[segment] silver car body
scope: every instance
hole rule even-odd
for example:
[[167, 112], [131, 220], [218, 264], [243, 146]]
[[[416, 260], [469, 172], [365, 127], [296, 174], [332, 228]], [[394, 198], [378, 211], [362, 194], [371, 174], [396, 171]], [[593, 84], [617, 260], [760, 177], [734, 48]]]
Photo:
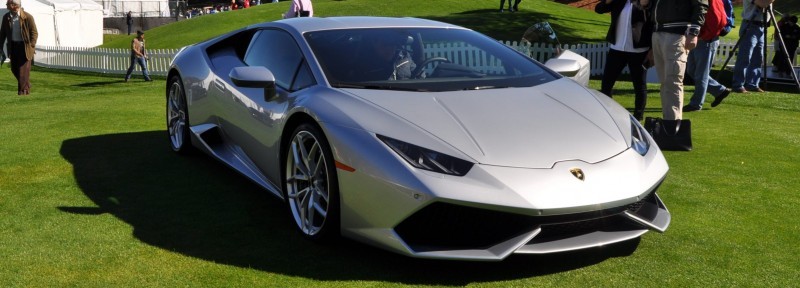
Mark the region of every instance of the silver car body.
[[[642, 154], [632, 147], [634, 131], [640, 127], [625, 109], [606, 96], [562, 76], [536, 86], [450, 91], [411, 91], [334, 87], [307, 41], [307, 33], [357, 28], [422, 28], [470, 31], [461, 27], [423, 19], [360, 17], [296, 18], [250, 26], [186, 48], [175, 57], [169, 77], [179, 76], [185, 92], [192, 145], [236, 170], [279, 198], [284, 199], [281, 156], [286, 150], [286, 137], [301, 121], [318, 125], [329, 143], [338, 168], [335, 172], [339, 186], [340, 232], [344, 236], [405, 255], [426, 258], [484, 260], [501, 260], [513, 253], [550, 253], [595, 247], [636, 238], [650, 230], [662, 232], [669, 226], [670, 214], [655, 192], [668, 172], [668, 164], [654, 143]], [[232, 71], [241, 66], [242, 48], [223, 48], [231, 37], [243, 37], [229, 43], [248, 41], [264, 29], [276, 29], [290, 35], [309, 67], [314, 84], [292, 92], [278, 85], [272, 98], [263, 89], [239, 87], [231, 80]], [[473, 167], [462, 177], [415, 168], [379, 137], [395, 139], [470, 162]], [[641, 140], [652, 143], [649, 135], [643, 134]]]

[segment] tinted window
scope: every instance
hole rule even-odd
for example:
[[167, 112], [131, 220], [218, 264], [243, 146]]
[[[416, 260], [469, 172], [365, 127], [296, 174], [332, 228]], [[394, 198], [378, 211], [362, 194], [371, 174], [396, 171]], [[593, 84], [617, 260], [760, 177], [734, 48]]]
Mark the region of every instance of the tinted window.
[[312, 32], [304, 34], [332, 86], [375, 89], [392, 89], [430, 91], [447, 91], [469, 89], [499, 87], [525, 87], [538, 85], [561, 77], [543, 68], [540, 64], [491, 38], [470, 30], [429, 28], [375, 28], [373, 29], [348, 29]]
[[300, 90], [313, 85], [316, 83], [310, 70], [304, 61], [300, 66], [298, 70], [297, 75], [294, 80], [291, 90], [294, 91]]
[[296, 73], [301, 65], [305, 65], [303, 59], [302, 54], [294, 40], [289, 34], [283, 31], [275, 30], [262, 30], [256, 37], [251, 44], [245, 58], [245, 63], [250, 66], [263, 66], [267, 68], [272, 72], [276, 79], [276, 84], [281, 87], [288, 90], [291, 86]]

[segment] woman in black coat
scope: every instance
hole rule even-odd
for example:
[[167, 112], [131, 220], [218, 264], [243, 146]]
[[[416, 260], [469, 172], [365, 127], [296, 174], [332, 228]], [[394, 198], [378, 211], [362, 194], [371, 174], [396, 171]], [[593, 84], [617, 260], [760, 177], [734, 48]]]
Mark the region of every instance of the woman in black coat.
[[596, 6], [595, 11], [600, 14], [611, 13], [611, 23], [606, 38], [610, 47], [606, 59], [602, 81], [601, 92], [611, 97], [614, 84], [624, 68], [628, 66], [635, 92], [635, 106], [633, 115], [637, 119], [642, 120], [647, 98], [646, 75], [647, 57], [650, 50], [653, 24], [648, 10], [641, 7], [638, 0], [601, 0]]

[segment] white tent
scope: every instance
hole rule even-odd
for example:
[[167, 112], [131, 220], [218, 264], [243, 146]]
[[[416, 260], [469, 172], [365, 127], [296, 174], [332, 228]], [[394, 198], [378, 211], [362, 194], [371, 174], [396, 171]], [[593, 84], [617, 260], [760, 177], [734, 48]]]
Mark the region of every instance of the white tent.
[[[56, 46], [81, 47], [93, 47], [102, 45], [103, 41], [103, 15], [102, 6], [91, 0], [38, 0], [50, 2], [54, 9], [54, 26], [56, 41]], [[34, 0], [25, 0], [28, 1], [36, 1]]]
[[168, 0], [96, 0], [97, 2], [101, 3], [107, 16], [114, 17], [124, 16], [128, 11], [132, 12], [132, 17], [170, 17], [171, 11]]
[[[38, 33], [37, 46], [95, 47], [103, 44], [103, 23], [102, 6], [90, 0], [22, 0], [22, 9], [32, 15], [36, 24]], [[0, 15], [7, 13], [8, 9], [0, 9]]]

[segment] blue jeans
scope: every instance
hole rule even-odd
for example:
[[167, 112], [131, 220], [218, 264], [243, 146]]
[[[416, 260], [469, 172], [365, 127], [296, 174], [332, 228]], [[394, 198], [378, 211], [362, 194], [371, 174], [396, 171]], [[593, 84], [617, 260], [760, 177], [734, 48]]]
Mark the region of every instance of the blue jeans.
[[726, 90], [726, 87], [721, 84], [711, 77], [710, 78], [711, 67], [713, 63], [714, 56], [719, 45], [719, 38], [717, 37], [711, 41], [699, 40], [697, 45], [694, 49], [690, 51], [687, 62], [686, 74], [690, 76], [694, 80], [695, 90], [688, 105], [701, 109], [705, 99], [706, 93], [710, 93], [716, 97]]
[[744, 21], [739, 31], [740, 40], [740, 44], [734, 69], [732, 81], [732, 87], [736, 89], [744, 87], [746, 89], [753, 89], [757, 88], [762, 75], [762, 71], [761, 67], [763, 62], [764, 32], [764, 26], [757, 22]]
[[130, 58], [130, 65], [127, 71], [125, 78], [126, 80], [131, 78], [131, 75], [134, 69], [136, 64], [137, 64], [141, 67], [142, 73], [145, 79], [149, 81], [150, 80], [150, 76], [147, 67], [146, 59], [143, 57], [137, 57], [133, 55]]

